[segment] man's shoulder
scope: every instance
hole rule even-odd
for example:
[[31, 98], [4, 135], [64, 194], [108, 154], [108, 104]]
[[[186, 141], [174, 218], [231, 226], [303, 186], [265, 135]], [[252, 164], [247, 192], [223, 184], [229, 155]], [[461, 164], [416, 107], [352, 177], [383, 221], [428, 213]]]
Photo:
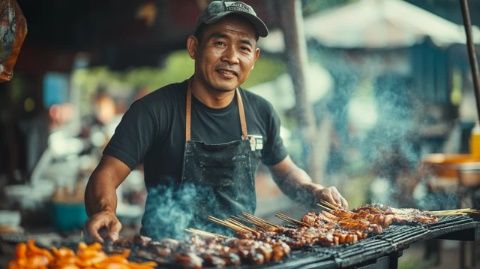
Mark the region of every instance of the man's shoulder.
[[186, 80], [181, 82], [169, 84], [155, 90], [141, 98], [140, 100], [143, 104], [148, 105], [158, 105], [158, 102], [177, 102], [178, 98], [185, 96]]

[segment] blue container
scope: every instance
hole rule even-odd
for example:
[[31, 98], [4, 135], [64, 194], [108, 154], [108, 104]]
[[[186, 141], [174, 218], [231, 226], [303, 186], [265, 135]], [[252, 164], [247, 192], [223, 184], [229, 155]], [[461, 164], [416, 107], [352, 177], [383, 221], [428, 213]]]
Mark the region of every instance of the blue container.
[[61, 203], [53, 202], [51, 206], [52, 219], [54, 227], [58, 230], [63, 232], [68, 231], [83, 229], [84, 226], [88, 218], [85, 207], [84, 203]]

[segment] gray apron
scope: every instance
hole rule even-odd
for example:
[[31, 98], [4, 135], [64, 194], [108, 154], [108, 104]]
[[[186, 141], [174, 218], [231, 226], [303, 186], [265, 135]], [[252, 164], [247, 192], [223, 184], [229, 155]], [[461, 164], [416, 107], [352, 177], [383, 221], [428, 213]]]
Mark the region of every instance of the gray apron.
[[214, 232], [229, 233], [224, 228], [207, 220], [209, 215], [222, 219], [245, 212], [254, 213], [256, 206], [256, 200], [254, 180], [259, 158], [252, 149], [247, 133], [247, 127], [242, 99], [239, 90], [235, 91], [239, 113], [242, 133], [240, 139], [226, 143], [218, 144], [206, 144], [202, 142], [191, 140], [191, 90], [190, 85], [187, 90], [186, 103], [186, 119], [185, 148], [181, 182], [175, 188], [162, 186], [149, 189], [145, 211], [142, 221], [141, 234], [157, 239], [167, 237], [178, 238], [183, 237], [184, 229], [191, 227]]

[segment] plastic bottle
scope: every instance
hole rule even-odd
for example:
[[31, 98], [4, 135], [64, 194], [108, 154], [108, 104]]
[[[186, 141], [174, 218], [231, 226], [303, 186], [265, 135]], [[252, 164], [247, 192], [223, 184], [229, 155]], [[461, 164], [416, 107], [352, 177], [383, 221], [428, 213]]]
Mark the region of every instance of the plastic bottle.
[[480, 160], [480, 125], [479, 121], [477, 121], [475, 127], [472, 129], [470, 139], [470, 153], [472, 158]]

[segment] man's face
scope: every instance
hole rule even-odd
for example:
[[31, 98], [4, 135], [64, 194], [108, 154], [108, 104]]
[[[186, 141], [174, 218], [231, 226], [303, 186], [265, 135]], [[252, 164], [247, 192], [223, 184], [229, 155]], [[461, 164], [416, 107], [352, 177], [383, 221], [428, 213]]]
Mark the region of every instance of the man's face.
[[256, 35], [253, 26], [243, 19], [235, 16], [229, 16], [216, 23], [206, 26], [198, 40], [193, 37], [189, 37], [188, 49], [191, 56], [195, 61], [195, 74], [206, 87], [212, 90], [223, 91], [231, 91], [240, 86], [248, 77], [259, 55], [260, 51], [256, 44]]

